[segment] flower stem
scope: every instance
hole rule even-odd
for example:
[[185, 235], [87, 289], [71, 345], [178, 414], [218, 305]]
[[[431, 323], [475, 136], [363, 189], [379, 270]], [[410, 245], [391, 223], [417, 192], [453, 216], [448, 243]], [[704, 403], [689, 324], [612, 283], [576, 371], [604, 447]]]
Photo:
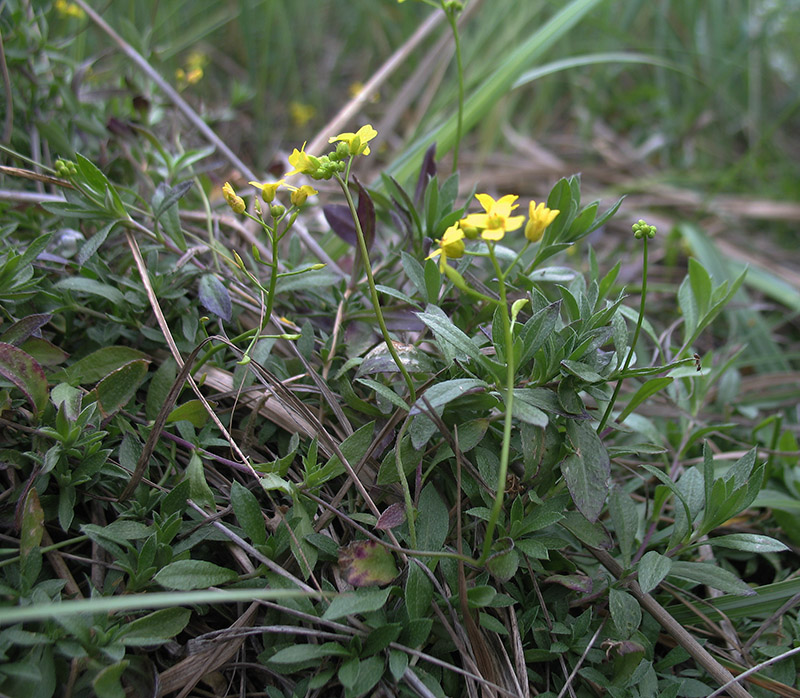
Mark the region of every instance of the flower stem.
[[448, 7], [443, 0], [442, 1], [442, 7], [446, 15], [451, 28], [454, 40], [458, 82], [458, 107], [456, 133], [456, 138], [453, 153], [453, 165], [452, 170], [454, 174], [457, 170], [460, 144], [462, 136], [463, 122], [464, 88], [464, 83], [463, 66], [460, 41], [460, 36], [457, 22], [458, 14], [458, 10], [453, 6]]
[[498, 277], [498, 287], [502, 312], [506, 365], [505, 414], [503, 438], [498, 476], [497, 489], [487, 525], [482, 552], [479, 560], [481, 564], [485, 563], [491, 552], [492, 539], [503, 505], [507, 476], [513, 418], [512, 414], [515, 377], [512, 328], [506, 294], [505, 277], [501, 270], [495, 255], [493, 243], [488, 243], [489, 255]]
[[[645, 310], [647, 291], [648, 265], [648, 235], [643, 236], [643, 263], [642, 282], [639, 315], [630, 347], [622, 368], [620, 372], [622, 375], [628, 369], [631, 362], [640, 333], [642, 324], [645, 314]], [[597, 429], [597, 433], [601, 433], [605, 427], [618, 396], [623, 380], [622, 376], [617, 382], [613, 393]]]
[[369, 287], [374, 312], [380, 328], [385, 344], [404, 379], [409, 392], [408, 404], [413, 404], [416, 400], [416, 392], [410, 375], [401, 360], [391, 338], [383, 316], [369, 258], [369, 253], [353, 199], [346, 182], [338, 174], [334, 175], [343, 190], [355, 227], [360, 251]]

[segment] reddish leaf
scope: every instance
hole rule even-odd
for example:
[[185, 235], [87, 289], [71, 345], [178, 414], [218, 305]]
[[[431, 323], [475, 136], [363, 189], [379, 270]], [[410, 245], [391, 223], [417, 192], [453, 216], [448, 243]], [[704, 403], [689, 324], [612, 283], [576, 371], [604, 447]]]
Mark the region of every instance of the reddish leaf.
[[20, 389], [37, 413], [45, 408], [48, 398], [48, 384], [43, 370], [40, 364], [24, 351], [8, 343], [0, 342], [0, 374]]
[[19, 346], [27, 339], [36, 332], [53, 317], [49, 314], [34, 314], [25, 317], [11, 325], [0, 337], [0, 341]]
[[355, 587], [388, 585], [398, 574], [393, 556], [381, 545], [374, 541], [368, 540], [360, 540], [340, 549], [339, 558], [339, 564], [344, 580]]
[[403, 503], [397, 502], [388, 507], [381, 515], [376, 523], [375, 528], [379, 530], [390, 530], [402, 524], [405, 520], [405, 509]]
[[572, 575], [553, 575], [543, 580], [548, 583], [557, 583], [571, 590], [586, 594], [591, 593], [593, 588], [593, 582], [591, 578], [585, 575], [576, 574]]

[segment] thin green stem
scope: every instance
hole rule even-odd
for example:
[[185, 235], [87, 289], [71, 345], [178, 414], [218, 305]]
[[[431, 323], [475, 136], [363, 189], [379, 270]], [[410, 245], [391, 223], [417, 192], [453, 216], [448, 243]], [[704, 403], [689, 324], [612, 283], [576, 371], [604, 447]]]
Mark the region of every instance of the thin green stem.
[[487, 525], [482, 552], [479, 560], [481, 564], [485, 563], [490, 554], [493, 536], [503, 505], [507, 476], [513, 418], [512, 414], [515, 378], [515, 372], [513, 346], [513, 337], [506, 292], [505, 279], [494, 252], [494, 247], [492, 243], [488, 243], [489, 255], [498, 277], [498, 287], [500, 299], [500, 305], [503, 309], [502, 315], [506, 364], [505, 413], [503, 439], [498, 476], [497, 489], [494, 502]]
[[383, 316], [369, 258], [369, 253], [360, 223], [355, 205], [346, 182], [336, 173], [335, 177], [343, 191], [355, 226], [359, 247], [367, 278], [374, 312], [380, 328], [385, 344], [404, 379], [409, 393], [409, 404], [413, 404], [416, 400], [416, 392], [411, 377], [399, 356], [390, 335]]
[[[643, 259], [642, 282], [639, 315], [635, 329], [633, 338], [627, 355], [620, 373], [624, 374], [631, 362], [640, 333], [642, 324], [645, 314], [645, 309], [647, 293], [648, 265], [648, 235], [643, 235]], [[605, 427], [618, 396], [624, 378], [620, 378], [617, 382], [616, 386], [598, 427], [596, 432], [601, 433]]]
[[459, 150], [462, 137], [463, 123], [464, 89], [464, 78], [462, 57], [460, 39], [457, 20], [459, 10], [453, 6], [449, 6], [442, 0], [442, 8], [446, 15], [451, 28], [454, 40], [458, 83], [458, 107], [456, 131], [456, 136], [453, 153], [453, 165], [452, 170], [454, 174], [458, 170], [458, 164]]

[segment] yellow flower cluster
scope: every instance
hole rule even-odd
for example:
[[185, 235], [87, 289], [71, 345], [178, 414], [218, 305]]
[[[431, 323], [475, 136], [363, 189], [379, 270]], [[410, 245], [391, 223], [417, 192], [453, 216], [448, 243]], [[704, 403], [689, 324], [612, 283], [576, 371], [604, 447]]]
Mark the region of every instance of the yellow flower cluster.
[[[463, 256], [465, 249], [464, 238], [473, 239], [479, 237], [489, 242], [502, 240], [506, 232], [512, 232], [522, 227], [525, 217], [520, 215], [510, 215], [519, 206], [515, 202], [520, 197], [513, 195], [506, 195], [497, 200], [487, 194], [477, 194], [476, 198], [484, 209], [483, 213], [470, 214], [446, 230], [441, 240], [437, 240], [439, 247], [431, 252], [427, 259], [439, 257], [440, 268], [443, 272], [448, 258], [457, 259]], [[525, 238], [531, 242], [537, 242], [542, 238], [544, 231], [561, 212], [547, 208], [544, 203], [537, 204], [531, 201], [529, 205], [529, 219], [525, 227]]]
[[54, 7], [58, 14], [64, 17], [82, 19], [85, 15], [84, 11], [77, 4], [69, 2], [66, 0], [56, 0]]

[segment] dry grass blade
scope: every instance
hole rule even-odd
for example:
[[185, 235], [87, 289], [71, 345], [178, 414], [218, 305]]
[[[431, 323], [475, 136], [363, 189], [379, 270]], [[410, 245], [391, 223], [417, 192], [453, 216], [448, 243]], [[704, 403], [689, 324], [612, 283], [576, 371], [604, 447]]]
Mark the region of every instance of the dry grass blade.
[[259, 602], [253, 602], [246, 610], [229, 628], [230, 636], [218, 642], [210, 649], [188, 657], [161, 673], [159, 679], [158, 696], [165, 696], [180, 690], [177, 698], [183, 698], [190, 695], [197, 683], [206, 675], [225, 665], [239, 650], [247, 636], [237, 634], [237, 630], [252, 625], [259, 606]]
[[[751, 694], [744, 688], [737, 683], [728, 684], [733, 680], [732, 674], [724, 667], [692, 636], [649, 594], [643, 592], [636, 581], [631, 581], [626, 584], [627, 588], [645, 610], [659, 622], [662, 626], [694, 659], [711, 676], [722, 685], [729, 684], [728, 693], [734, 698], [752, 698]], [[593, 556], [618, 579], [624, 578], [624, 571], [621, 565], [606, 551], [586, 546]]]

